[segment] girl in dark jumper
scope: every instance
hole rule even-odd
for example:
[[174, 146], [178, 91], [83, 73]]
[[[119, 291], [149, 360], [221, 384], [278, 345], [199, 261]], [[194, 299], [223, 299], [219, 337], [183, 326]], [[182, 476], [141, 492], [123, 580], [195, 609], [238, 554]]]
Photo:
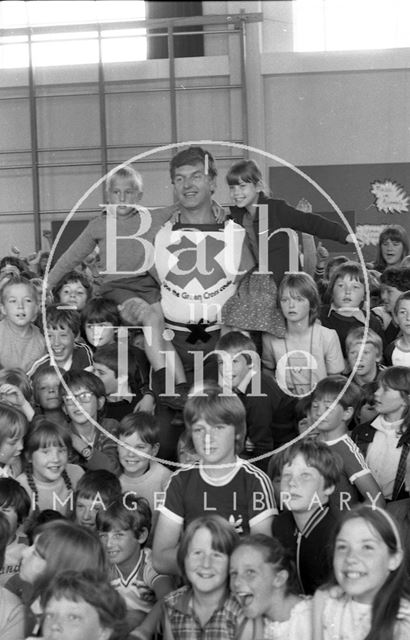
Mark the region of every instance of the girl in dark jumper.
[[[342, 226], [315, 214], [303, 212], [292, 207], [282, 200], [274, 199], [265, 193], [261, 170], [254, 160], [242, 160], [233, 164], [229, 170], [226, 178], [234, 206], [230, 207], [232, 219], [246, 229], [248, 238], [255, 261], [259, 265], [256, 270], [243, 278], [236, 293], [222, 308], [222, 318], [225, 325], [243, 329], [271, 332], [278, 337], [283, 337], [285, 332], [283, 319], [277, 307], [277, 288], [285, 272], [289, 270], [289, 257], [293, 249], [296, 260], [298, 253], [297, 242], [293, 243], [285, 230], [291, 229], [314, 235], [322, 239], [332, 239], [343, 243], [352, 242], [352, 238]], [[266, 230], [264, 222], [265, 211], [260, 206], [265, 204], [267, 209]], [[261, 264], [261, 255], [264, 259], [265, 265]], [[259, 246], [266, 241], [266, 246]]]

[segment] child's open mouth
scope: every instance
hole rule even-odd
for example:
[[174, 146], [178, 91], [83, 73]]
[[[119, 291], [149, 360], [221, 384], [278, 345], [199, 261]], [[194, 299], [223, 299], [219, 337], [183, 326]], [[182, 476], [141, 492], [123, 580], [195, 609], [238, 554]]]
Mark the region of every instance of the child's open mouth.
[[251, 593], [249, 593], [239, 592], [234, 595], [242, 607], [249, 607], [252, 602], [254, 598], [253, 594]]

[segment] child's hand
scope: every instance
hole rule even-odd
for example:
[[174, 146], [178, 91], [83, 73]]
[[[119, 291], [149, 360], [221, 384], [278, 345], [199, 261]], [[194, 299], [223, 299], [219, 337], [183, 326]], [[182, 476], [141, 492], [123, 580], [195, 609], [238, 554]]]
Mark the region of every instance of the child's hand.
[[9, 383], [5, 383], [0, 386], [0, 400], [20, 408], [27, 401], [21, 391], [18, 387]]
[[308, 213], [312, 213], [313, 209], [311, 203], [305, 198], [301, 198], [296, 206], [296, 209], [303, 212]]
[[27, 258], [27, 262], [31, 265], [37, 265], [40, 259], [41, 251], [37, 252], [39, 253], [31, 253]]
[[155, 408], [155, 400], [152, 394], [146, 394], [136, 405], [134, 408], [133, 413], [136, 413], [140, 411], [146, 412], [153, 415]]
[[319, 242], [316, 248], [317, 261], [320, 263], [325, 263], [329, 257], [329, 253], [325, 246], [319, 241]]
[[9, 383], [5, 383], [0, 386], [0, 400], [16, 407], [20, 409], [25, 415], [28, 421], [31, 421], [34, 415], [34, 409], [28, 401], [24, 396], [21, 390], [16, 386]]
[[217, 223], [221, 223], [225, 222], [226, 219], [229, 213], [229, 212], [224, 209], [217, 201], [213, 200], [212, 201], [212, 208], [211, 206], [212, 211]]

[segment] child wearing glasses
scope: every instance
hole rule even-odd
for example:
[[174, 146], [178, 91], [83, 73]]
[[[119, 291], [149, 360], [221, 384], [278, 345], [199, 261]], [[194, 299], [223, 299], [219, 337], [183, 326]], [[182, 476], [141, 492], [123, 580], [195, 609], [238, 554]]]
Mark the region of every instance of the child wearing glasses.
[[106, 469], [118, 476], [121, 472], [117, 452], [117, 444], [108, 434], [117, 434], [118, 422], [110, 418], [103, 418], [102, 413], [105, 401], [105, 390], [103, 382], [91, 372], [79, 370], [71, 370], [64, 374], [60, 389], [63, 400], [63, 409], [68, 416], [71, 435], [72, 453], [69, 461], [79, 464], [85, 469]]

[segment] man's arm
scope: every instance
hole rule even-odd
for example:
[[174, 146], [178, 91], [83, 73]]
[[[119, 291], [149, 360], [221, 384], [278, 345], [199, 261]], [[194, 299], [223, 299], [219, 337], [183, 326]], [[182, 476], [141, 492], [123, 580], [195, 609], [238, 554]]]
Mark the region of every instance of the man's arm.
[[163, 574], [178, 575], [179, 573], [176, 557], [179, 540], [182, 529], [182, 525], [174, 521], [162, 513], [160, 513], [158, 521], [156, 525], [152, 550], [152, 560], [154, 568], [157, 572]]

